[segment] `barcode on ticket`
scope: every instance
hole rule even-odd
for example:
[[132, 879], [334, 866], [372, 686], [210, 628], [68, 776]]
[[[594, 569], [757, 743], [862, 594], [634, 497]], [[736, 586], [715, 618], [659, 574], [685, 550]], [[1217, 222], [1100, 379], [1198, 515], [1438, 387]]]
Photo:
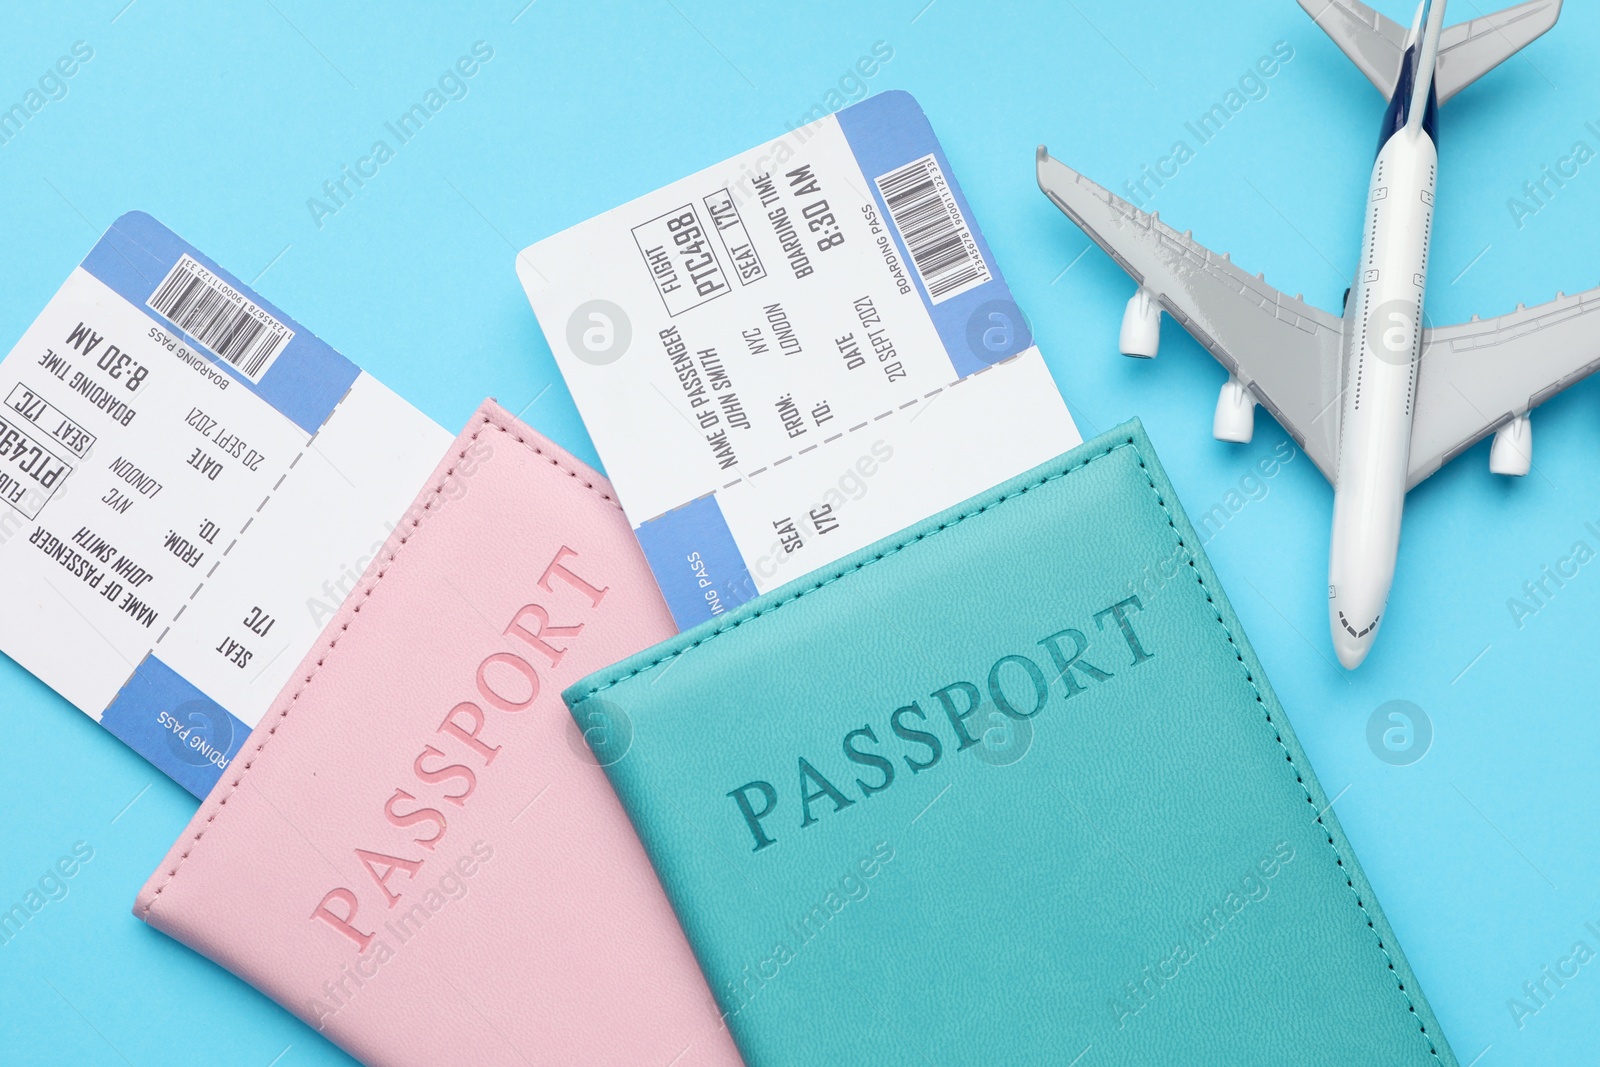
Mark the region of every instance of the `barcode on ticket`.
[[990, 280], [991, 273], [978, 248], [970, 226], [962, 214], [947, 179], [932, 153], [875, 179], [891, 220], [899, 233], [931, 302], [936, 304], [970, 290]]
[[188, 254], [182, 256], [148, 300], [147, 305], [219, 357], [257, 384], [294, 336], [294, 332]]

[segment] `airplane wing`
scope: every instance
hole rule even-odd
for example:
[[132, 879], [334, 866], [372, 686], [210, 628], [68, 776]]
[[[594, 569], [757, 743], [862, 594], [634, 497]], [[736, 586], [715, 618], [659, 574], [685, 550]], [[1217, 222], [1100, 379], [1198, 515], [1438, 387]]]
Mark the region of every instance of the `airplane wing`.
[[1439, 104], [1443, 104], [1478, 78], [1551, 28], [1559, 17], [1563, 0], [1532, 0], [1447, 28], [1441, 37], [1435, 85]]
[[1341, 319], [1279, 291], [1192, 240], [1050, 157], [1041, 145], [1037, 159], [1038, 182], [1047, 196], [1144, 288], [1237, 379], [1300, 445], [1331, 483], [1337, 470], [1343, 333]]
[[[1398, 78], [1408, 33], [1407, 28], [1381, 14], [1359, 0], [1299, 0], [1300, 5], [1383, 95], [1385, 100], [1391, 99]], [[1441, 53], [1450, 31], [1441, 40]]]
[[1524, 414], [1600, 368], [1600, 288], [1574, 296], [1560, 295], [1552, 302], [1530, 309], [1521, 307], [1509, 314], [1425, 331], [1419, 369], [1407, 488], [1420, 483], [1443, 465], [1512, 418]]

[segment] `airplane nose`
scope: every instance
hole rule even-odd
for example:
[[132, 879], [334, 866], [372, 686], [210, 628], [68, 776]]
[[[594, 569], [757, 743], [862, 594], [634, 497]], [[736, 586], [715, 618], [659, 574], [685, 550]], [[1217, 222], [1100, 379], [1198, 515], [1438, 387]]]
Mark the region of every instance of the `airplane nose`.
[[[1370, 654], [1391, 592], [1400, 534], [1400, 523], [1404, 499], [1404, 462], [1378, 468], [1377, 481], [1367, 477], [1366, 467], [1349, 479], [1341, 479], [1341, 488], [1336, 490], [1328, 574], [1329, 618], [1332, 641], [1341, 664], [1349, 671], [1359, 667]], [[1403, 446], [1397, 454], [1403, 459], [1407, 455]]]
[[1348, 670], [1354, 670], [1364, 662], [1373, 647], [1379, 627], [1381, 614], [1376, 612], [1363, 612], [1352, 619], [1348, 611], [1352, 605], [1349, 597], [1337, 597], [1330, 600], [1330, 626], [1333, 645], [1341, 665]]
[[1373, 646], [1373, 634], [1363, 638], [1353, 638], [1341, 630], [1335, 622], [1333, 641], [1338, 660], [1345, 669], [1354, 670], [1362, 664]]

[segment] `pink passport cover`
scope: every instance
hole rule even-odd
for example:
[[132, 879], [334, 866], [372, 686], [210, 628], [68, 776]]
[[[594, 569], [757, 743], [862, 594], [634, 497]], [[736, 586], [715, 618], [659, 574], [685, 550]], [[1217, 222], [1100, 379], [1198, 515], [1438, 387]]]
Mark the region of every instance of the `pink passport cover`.
[[371, 1064], [608, 1064], [737, 1065], [740, 1061], [643, 849], [560, 699], [563, 686], [676, 632], [609, 483], [489, 401], [474, 417], [354, 591], [136, 900], [135, 914], [249, 981], [358, 1058]]

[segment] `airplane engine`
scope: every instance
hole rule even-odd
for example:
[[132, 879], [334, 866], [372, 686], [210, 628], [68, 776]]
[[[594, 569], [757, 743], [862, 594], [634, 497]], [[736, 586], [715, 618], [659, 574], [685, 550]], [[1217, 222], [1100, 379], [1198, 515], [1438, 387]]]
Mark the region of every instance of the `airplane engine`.
[[1519, 477], [1527, 475], [1531, 468], [1531, 420], [1527, 413], [1514, 418], [1500, 427], [1495, 433], [1491, 447], [1490, 460], [1490, 469], [1492, 473]]
[[1153, 293], [1141, 286], [1127, 304], [1120, 331], [1119, 350], [1123, 355], [1140, 358], [1154, 358], [1159, 350], [1161, 308]]
[[1253, 436], [1254, 414], [1256, 403], [1248, 388], [1236, 378], [1231, 375], [1220, 391], [1214, 417], [1213, 435], [1216, 439], [1236, 443], [1249, 443]]

